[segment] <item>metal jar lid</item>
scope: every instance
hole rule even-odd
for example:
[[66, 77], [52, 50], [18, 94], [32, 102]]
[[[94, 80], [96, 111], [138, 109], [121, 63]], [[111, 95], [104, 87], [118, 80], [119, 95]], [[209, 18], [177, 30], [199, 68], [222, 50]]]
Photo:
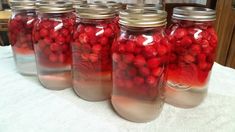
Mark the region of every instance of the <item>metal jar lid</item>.
[[73, 5], [74, 9], [75, 7], [80, 5], [87, 4], [87, 1], [85, 0], [73, 0], [72, 3], [73, 1]]
[[61, 13], [72, 12], [73, 10], [73, 6], [72, 2], [64, 1], [52, 1], [42, 0], [40, 1], [36, 4], [37, 6], [38, 11], [42, 13]]
[[126, 8], [128, 9], [132, 9], [141, 8], [155, 10], [163, 10], [163, 5], [159, 4], [143, 4], [145, 5], [139, 4], [128, 4]]
[[11, 9], [16, 10], [27, 10], [36, 9], [36, 1], [34, 0], [12, 0], [11, 2], [10, 0], [10, 5]]
[[209, 9], [210, 8], [196, 7], [183, 6], [181, 7], [175, 7], [173, 10], [173, 14], [172, 18], [177, 19], [183, 20], [198, 21], [212, 21], [216, 20], [216, 14], [215, 10]]
[[78, 17], [82, 18], [93, 19], [103, 19], [116, 17], [115, 16], [116, 13], [114, 9], [104, 4], [85, 4], [87, 5], [82, 5], [78, 6], [75, 8], [77, 13]]
[[114, 1], [107, 1], [106, 4], [111, 7], [114, 8], [114, 9], [116, 12], [117, 13], [122, 10], [122, 4], [120, 3], [118, 3]]
[[120, 18], [119, 23], [122, 25], [124, 25], [132, 27], [156, 27], [163, 26], [167, 24], [167, 19], [166, 21], [167, 14], [166, 12], [162, 10], [158, 10], [142, 9], [127, 9], [123, 11], [121, 11], [119, 16]]

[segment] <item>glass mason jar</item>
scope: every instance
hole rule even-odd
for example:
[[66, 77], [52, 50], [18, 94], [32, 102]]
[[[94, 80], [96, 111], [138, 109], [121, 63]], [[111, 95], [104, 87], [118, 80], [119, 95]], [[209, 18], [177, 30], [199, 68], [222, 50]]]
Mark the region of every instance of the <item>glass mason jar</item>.
[[61, 90], [66, 88], [71, 87], [71, 60], [72, 62], [71, 55], [70, 42], [71, 40], [74, 26], [76, 17], [72, 12], [73, 10], [71, 2], [65, 2], [41, 1], [38, 5], [38, 20], [36, 24], [33, 32], [34, 38], [34, 46], [36, 57], [37, 67], [38, 73], [38, 77], [43, 86], [49, 89], [57, 90]]
[[111, 95], [112, 85], [111, 74], [112, 68], [111, 51], [111, 44], [112, 44], [117, 31], [116, 30], [117, 28], [115, 23], [114, 25], [115, 10], [107, 6], [100, 4], [87, 4], [89, 5], [84, 5], [77, 8], [77, 14], [80, 20], [80, 22], [76, 28], [73, 35], [72, 51], [73, 57], [73, 87], [76, 93], [82, 98], [86, 100], [93, 101], [99, 101], [109, 99]]
[[209, 9], [200, 7], [175, 7], [173, 13], [173, 23], [169, 29], [169, 39], [172, 44], [173, 51], [170, 58], [168, 81], [165, 94], [166, 98], [166, 102], [172, 105], [184, 108], [191, 108], [199, 105], [204, 99], [207, 94], [208, 83], [210, 76], [216, 53], [217, 39], [216, 31], [213, 27], [213, 23], [215, 19], [216, 15], [214, 10]]
[[123, 117], [128, 120], [136, 122], [145, 122], [150, 121], [154, 119], [159, 115], [161, 111], [163, 106], [162, 93], [165, 86], [166, 80], [166, 72], [168, 60], [169, 55], [170, 51], [168, 42], [164, 32], [166, 23], [166, 12], [158, 10], [148, 10], [144, 9], [135, 11], [129, 9], [120, 12], [120, 24], [121, 30], [114, 42], [112, 48], [113, 70], [113, 90], [111, 100], [113, 106], [116, 111]]
[[34, 51], [32, 39], [32, 32], [33, 26], [36, 20], [35, 3], [35, 1], [32, 1], [28, 0], [26, 1], [11, 1], [12, 15], [11, 19], [9, 21], [8, 26], [9, 30], [8, 34], [9, 36], [9, 40], [11, 44], [17, 69], [18, 69], [19, 73], [26, 75], [36, 75], [37, 71], [36, 72], [36, 67]]

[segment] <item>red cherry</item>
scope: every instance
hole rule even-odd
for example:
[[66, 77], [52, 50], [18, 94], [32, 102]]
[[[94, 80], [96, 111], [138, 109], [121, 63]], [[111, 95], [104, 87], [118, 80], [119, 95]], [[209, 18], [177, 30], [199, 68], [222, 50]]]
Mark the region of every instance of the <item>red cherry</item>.
[[49, 35], [49, 33], [47, 29], [43, 28], [40, 30], [40, 35], [41, 37], [45, 37]]
[[105, 37], [101, 37], [100, 39], [100, 43], [103, 45], [107, 45], [108, 43], [108, 39]]
[[122, 70], [125, 70], [128, 66], [128, 65], [122, 62], [119, 62], [118, 64], [118, 68]]
[[162, 45], [158, 45], [157, 48], [157, 53], [161, 56], [165, 55], [168, 51], [168, 48], [166, 46]]
[[66, 52], [67, 51], [69, 50], [69, 46], [67, 44], [63, 44], [62, 47], [62, 51]]
[[69, 36], [70, 33], [69, 32], [67, 29], [63, 28], [62, 30], [61, 28], [61, 33], [65, 36]]
[[187, 63], [192, 63], [196, 60], [195, 59], [192, 55], [189, 54], [184, 56], [184, 61]]
[[92, 49], [93, 53], [97, 53], [96, 54], [100, 53], [100, 52], [102, 48], [102, 46], [98, 44], [97, 44], [93, 46]]
[[98, 61], [98, 55], [96, 54], [90, 54], [89, 58], [91, 62], [95, 62], [94, 63]]
[[207, 61], [206, 60], [206, 55], [202, 53], [203, 54], [198, 54], [197, 59], [198, 57], [198, 61], [203, 62]]
[[125, 52], [126, 48], [125, 50], [125, 45], [124, 44], [120, 44], [118, 48], [118, 51], [121, 53]]
[[65, 42], [65, 38], [61, 35], [59, 35], [56, 40], [57, 43], [60, 44], [64, 44]]
[[201, 51], [201, 46], [199, 45], [192, 45], [191, 48], [191, 52], [197, 54], [199, 54]]
[[183, 46], [187, 46], [191, 45], [193, 41], [192, 40], [189, 36], [185, 36], [181, 41], [181, 43]]
[[201, 62], [203, 63], [199, 63], [199, 65], [198, 65], [201, 70], [207, 70], [208, 64], [205, 62]]
[[51, 51], [59, 51], [60, 49], [60, 45], [56, 43], [52, 43], [50, 46]]
[[52, 62], [57, 62], [58, 58], [57, 59], [57, 55], [52, 53], [52, 54], [49, 55], [49, 60]]
[[155, 85], [156, 84], [156, 80], [154, 76], [148, 76], [146, 81], [148, 81], [146, 82], [150, 85]]
[[139, 55], [135, 57], [134, 64], [135, 66], [140, 67], [144, 66], [146, 63], [146, 61], [144, 57], [140, 55]]
[[133, 80], [136, 84], [140, 85], [144, 84], [144, 79], [141, 77], [138, 76], [133, 79]]
[[89, 59], [89, 54], [85, 53], [83, 54], [81, 54], [81, 59], [82, 57], [83, 61], [88, 61]]
[[84, 28], [84, 30], [88, 36], [95, 36], [95, 28], [91, 27], [92, 26], [88, 26]]
[[111, 28], [108, 28], [104, 29], [104, 35], [107, 37], [112, 36], [114, 32], [113, 31]]
[[136, 68], [133, 67], [128, 70], [128, 74], [131, 78], [132, 77], [136, 76], [137, 72]]
[[149, 46], [144, 47], [145, 55], [146, 56], [150, 58], [156, 56], [157, 54], [157, 50], [155, 49], [153, 45], [149, 45]]
[[137, 35], [136, 42], [139, 46], [143, 46], [145, 41], [146, 41], [146, 38], [144, 36], [140, 35], [138, 37]]
[[180, 28], [176, 29], [176, 30], [174, 34], [174, 36], [178, 39], [180, 39], [187, 35], [187, 30], [183, 28]]
[[150, 70], [149, 69], [145, 67], [141, 67], [139, 70], [139, 71], [142, 76], [146, 76], [150, 75]]
[[79, 39], [80, 43], [84, 44], [88, 43], [89, 39], [87, 35], [84, 33], [83, 33], [79, 35]]
[[137, 54], [141, 53], [142, 49], [143, 48], [137, 47], [136, 47], [134, 51], [135, 53], [136, 54]]
[[127, 42], [125, 47], [126, 51], [131, 53], [135, 52], [135, 47], [136, 47], [134, 42], [130, 41]]
[[161, 63], [159, 58], [153, 58], [147, 61], [147, 66], [151, 69], [157, 68]]
[[51, 28], [50, 33], [51, 38], [56, 39], [58, 36], [59, 34], [56, 30], [55, 32], [53, 28], [52, 30]]
[[153, 76], [157, 77], [161, 76], [161, 75], [163, 72], [163, 68], [157, 67], [159, 68], [154, 68], [151, 72]]
[[127, 54], [123, 56], [123, 61], [128, 64], [133, 62], [133, 61], [135, 57], [133, 54]]

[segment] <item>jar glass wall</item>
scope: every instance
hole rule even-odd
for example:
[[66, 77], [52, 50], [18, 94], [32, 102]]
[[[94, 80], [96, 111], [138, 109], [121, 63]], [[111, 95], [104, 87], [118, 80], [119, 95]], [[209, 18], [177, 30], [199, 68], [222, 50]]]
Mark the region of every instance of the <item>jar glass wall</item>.
[[[197, 106], [203, 101], [207, 94], [208, 83], [210, 76], [216, 53], [217, 39], [216, 31], [213, 26], [213, 21], [215, 13], [211, 10], [202, 8], [200, 11], [204, 11], [208, 10], [207, 13], [211, 13], [210, 15], [201, 13], [197, 19], [185, 20], [177, 17], [173, 18], [173, 23], [169, 29], [169, 39], [172, 45], [173, 51], [171, 55], [170, 60], [168, 75], [168, 81], [165, 94], [166, 98], [166, 102], [175, 106], [186, 108], [189, 108]], [[195, 15], [193, 12], [197, 12], [198, 9], [187, 7], [183, 7], [182, 11], [189, 10], [192, 12], [191, 17]], [[202, 19], [199, 19], [201, 15]]]

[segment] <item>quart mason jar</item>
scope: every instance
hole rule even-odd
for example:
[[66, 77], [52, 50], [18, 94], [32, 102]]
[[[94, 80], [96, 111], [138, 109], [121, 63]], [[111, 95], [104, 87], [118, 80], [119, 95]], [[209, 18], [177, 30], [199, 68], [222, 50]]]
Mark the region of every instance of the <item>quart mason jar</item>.
[[117, 113], [124, 118], [131, 121], [138, 122], [145, 122], [153, 120], [158, 117], [162, 109], [164, 103], [162, 97], [166, 81], [166, 74], [168, 59], [170, 51], [168, 42], [165, 36], [166, 15], [166, 11], [156, 10], [150, 10], [142, 9], [133, 11], [133, 10], [128, 9], [120, 12], [120, 24], [121, 30], [114, 42], [112, 48], [113, 70], [113, 88], [111, 100], [113, 106]]
[[116, 30], [117, 28], [115, 23], [114, 25], [115, 10], [105, 5], [101, 4], [87, 4], [89, 5], [84, 5], [77, 8], [77, 14], [80, 20], [79, 26], [78, 24], [73, 35], [72, 51], [73, 57], [73, 87], [76, 93], [82, 98], [86, 100], [93, 101], [99, 101], [109, 99], [111, 95], [112, 86], [111, 73], [112, 69], [111, 50], [111, 46], [117, 31]]
[[70, 44], [76, 17], [73, 13], [72, 3], [68, 2], [45, 1], [41, 1], [38, 5], [38, 20], [36, 24], [33, 32], [34, 38], [34, 45], [36, 57], [37, 67], [38, 73], [38, 77], [43, 86], [49, 89], [58, 90], [64, 89], [70, 87], [71, 87], [71, 65], [72, 57], [71, 59], [72, 52], [71, 54]]
[[19, 73], [26, 75], [36, 75], [37, 72], [36, 69], [35, 57], [34, 52], [32, 38], [32, 30], [36, 19], [35, 6], [35, 1], [25, 0], [21, 1], [17, 1], [13, 0], [15, 1], [11, 1], [12, 14], [11, 19], [10, 19], [8, 24], [9, 32], [8, 31], [9, 40], [11, 44], [14, 56], [15, 63]]
[[170, 58], [168, 81], [165, 94], [166, 102], [170, 104], [178, 107], [187, 108], [191, 108], [199, 105], [203, 101], [207, 94], [208, 82], [210, 77], [211, 71], [213, 65], [216, 52], [217, 41], [217, 37], [216, 32], [213, 26], [213, 23], [216, 17], [215, 11], [210, 9], [199, 7], [175, 7], [173, 13], [172, 24], [169, 29], [169, 39], [172, 44], [173, 51]]

